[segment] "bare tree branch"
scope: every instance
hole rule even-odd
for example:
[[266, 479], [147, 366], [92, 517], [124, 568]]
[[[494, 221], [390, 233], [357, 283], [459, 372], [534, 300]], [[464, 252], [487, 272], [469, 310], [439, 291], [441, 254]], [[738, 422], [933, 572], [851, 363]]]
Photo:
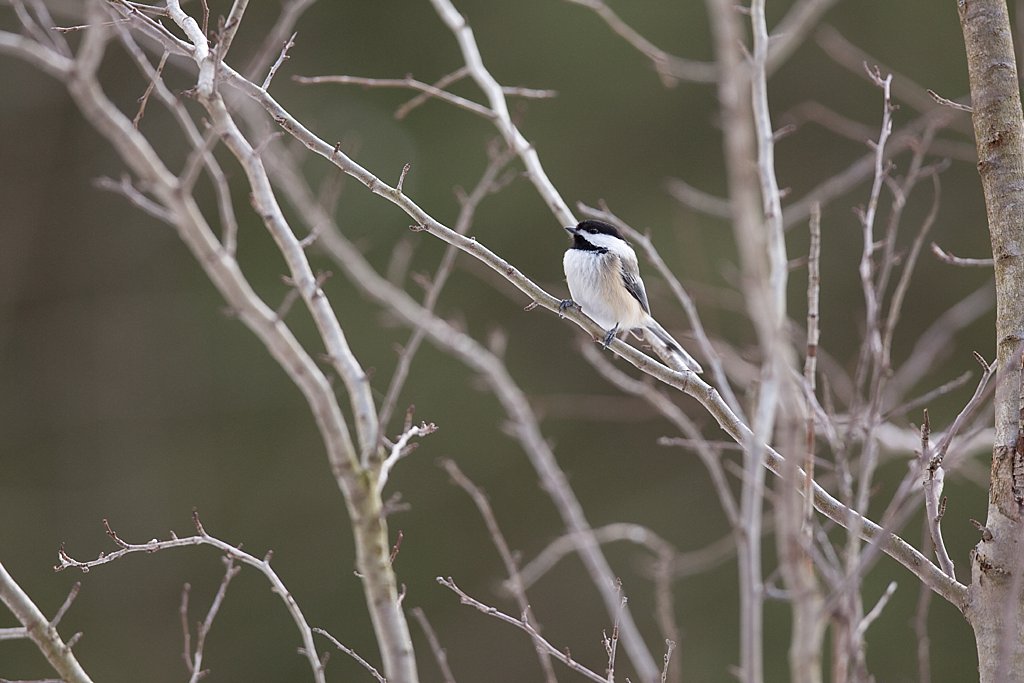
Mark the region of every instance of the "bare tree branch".
[[386, 683], [386, 679], [370, 664], [356, 652], [343, 644], [328, 632], [321, 628], [313, 627], [311, 631], [327, 638], [337, 649], [353, 658], [357, 663], [365, 669], [380, 683]]
[[[324, 681], [323, 672], [312, 639], [312, 632], [299, 606], [286, 586], [270, 565], [272, 551], [260, 559], [226, 542], [208, 534], [200, 521], [198, 513], [193, 512], [193, 520], [197, 534], [181, 538], [172, 534], [172, 539], [162, 541], [154, 540], [141, 544], [132, 544], [121, 539], [107, 521], [103, 520], [106, 533], [119, 549], [114, 552], [100, 553], [96, 560], [80, 561], [70, 556], [62, 546], [58, 553], [58, 563], [54, 568], [55, 572], [71, 568], [87, 572], [97, 567], [117, 560], [127, 555], [137, 553], [151, 554], [163, 550], [207, 545], [217, 549], [227, 557], [256, 569], [262, 573], [270, 584], [273, 592], [280, 597], [296, 626], [303, 644], [303, 652], [310, 664], [314, 680], [320, 683]], [[217, 611], [212, 608], [206, 620], [211, 622]], [[222, 590], [226, 590], [228, 579], [221, 583]], [[204, 637], [201, 626], [200, 638]], [[74, 680], [88, 680], [86, 677]], [[214, 604], [220, 606], [216, 598]], [[223, 601], [220, 589], [218, 594]]]
[[[520, 578], [518, 564], [498, 524], [486, 494], [465, 475], [454, 461], [446, 459], [440, 462], [455, 484], [464, 490], [472, 499], [487, 527], [490, 536], [503, 562], [508, 578], [505, 585], [516, 601], [523, 621], [529, 621], [533, 615], [528, 600], [524, 583]], [[535, 638], [534, 645], [545, 680], [551, 683], [557, 680], [548, 654], [545, 650], [544, 644]], [[614, 657], [612, 653], [610, 668], [614, 671]], [[616, 641], [619, 622], [616, 620]]]
[[529, 179], [558, 221], [564, 226], [576, 223], [571, 211], [547, 175], [534, 148], [520, 132], [512, 120], [502, 88], [485, 67], [470, 26], [449, 0], [430, 0], [436, 12], [456, 38], [471, 77], [483, 91], [495, 116], [493, 121], [509, 148], [515, 151], [525, 165]]
[[47, 619], [31, 599], [15, 581], [4, 566], [0, 562], [0, 599], [22, 625], [20, 629], [4, 630], [6, 634], [1, 640], [16, 638], [30, 638], [56, 673], [67, 683], [91, 683], [91, 679], [81, 666], [68, 644], [63, 641], [55, 628], [77, 591], [73, 591], [52, 621]]
[[443, 683], [456, 683], [454, 676], [448, 664], [446, 651], [441, 645], [434, 630], [430, 624], [423, 609], [416, 607], [411, 610], [414, 617], [420, 625], [426, 637], [439, 668], [442, 675]]
[[944, 250], [933, 241], [931, 244], [931, 251], [935, 257], [941, 261], [951, 265], [966, 267], [993, 267], [994, 263], [994, 259], [988, 258], [966, 258], [956, 256]]
[[206, 639], [226, 594], [229, 583], [241, 568], [235, 565], [235, 559], [227, 554], [223, 559], [226, 568], [224, 577], [221, 582], [205, 618], [198, 625], [195, 650], [190, 654], [188, 650], [187, 609], [188, 584], [183, 592], [182, 609], [182, 618], [183, 624], [186, 628], [185, 653], [186, 662], [191, 675], [189, 683], [196, 683], [208, 674], [208, 670], [202, 668]]
[[278, 70], [286, 59], [288, 59], [288, 52], [294, 45], [295, 38], [298, 34], [293, 32], [289, 39], [283, 46], [277, 59], [270, 68], [261, 86], [263, 90], [268, 90], [272, 81]]
[[340, 75], [310, 77], [300, 76], [293, 76], [292, 80], [301, 84], [320, 84], [329, 83], [359, 85], [366, 87], [381, 88], [406, 88], [416, 90], [487, 119], [493, 119], [496, 115], [491, 109], [463, 97], [455, 95], [439, 88], [409, 77], [402, 79], [386, 79], [368, 78]]
[[608, 683], [608, 679], [575, 661], [568, 652], [561, 652], [549, 642], [543, 638], [529, 622], [526, 615], [519, 619], [508, 615], [473, 598], [460, 589], [451, 578], [437, 577], [436, 581], [456, 594], [462, 604], [469, 605], [484, 613], [506, 623], [513, 625], [530, 635], [534, 642], [539, 644], [556, 660], [564, 664], [571, 670], [599, 683]]
[[625, 22], [602, 0], [568, 0], [568, 2], [588, 8], [598, 15], [608, 26], [613, 31], [639, 52], [651, 60], [664, 86], [675, 86], [679, 80], [702, 83], [714, 83], [720, 72], [715, 64], [680, 58], [658, 48]]
[[933, 453], [930, 444], [930, 422], [926, 408], [921, 429], [921, 449], [920, 456], [924, 473], [924, 484], [926, 511], [926, 518], [931, 539], [940, 568], [948, 575], [955, 579], [955, 571], [942, 537], [941, 523], [945, 507], [945, 500], [942, 496], [944, 473], [940, 458]]

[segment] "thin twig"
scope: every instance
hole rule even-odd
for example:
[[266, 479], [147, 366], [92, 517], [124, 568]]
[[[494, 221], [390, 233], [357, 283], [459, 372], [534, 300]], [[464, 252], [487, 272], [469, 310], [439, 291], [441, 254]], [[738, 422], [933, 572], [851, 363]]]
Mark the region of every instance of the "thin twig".
[[915, 343], [906, 360], [896, 371], [889, 383], [891, 395], [901, 395], [922, 380], [935, 368], [938, 361], [950, 353], [952, 341], [957, 334], [990, 311], [995, 302], [993, 282], [989, 281], [962, 299], [946, 309], [921, 335]]
[[[248, 5], [248, 0], [234, 0], [228, 15], [224, 22], [223, 28], [216, 47], [218, 62], [223, 63], [226, 58], [242, 20]], [[206, 0], [203, 0], [204, 8], [204, 14], [203, 19], [204, 27], [203, 32], [206, 33], [206, 26], [208, 22], [208, 10], [206, 7]]]
[[974, 357], [982, 368], [982, 375], [974, 393], [971, 398], [955, 419], [953, 423], [940, 440], [932, 457], [937, 464], [941, 464], [953, 439], [973, 416], [987, 398], [986, 386], [995, 369], [995, 364], [990, 365], [979, 353], [975, 352]]
[[651, 61], [665, 86], [673, 86], [680, 80], [701, 83], [710, 83], [715, 81], [719, 74], [718, 68], [714, 63], [700, 62], [677, 57], [658, 48], [625, 22], [602, 0], [568, 0], [570, 3], [586, 7], [596, 13], [608, 26], [611, 30]]
[[403, 192], [404, 182], [411, 168], [411, 163], [406, 163], [403, 167], [398, 181], [396, 185], [397, 192]]
[[[461, 207], [454, 226], [455, 233], [466, 235], [472, 226], [478, 207], [484, 199], [500, 190], [504, 185], [501, 179], [501, 173], [514, 157], [512, 151], [506, 148], [492, 149], [488, 164], [474, 188], [461, 199]], [[389, 422], [409, 374], [414, 359], [426, 335], [426, 331], [422, 326], [418, 326], [403, 347], [378, 414], [380, 424], [385, 426]], [[452, 272], [459, 250], [453, 245], [448, 245], [431, 279], [423, 300], [423, 307], [427, 312], [434, 313], [442, 292]]]
[[944, 543], [941, 528], [942, 515], [940, 511], [942, 506], [940, 502], [944, 483], [944, 472], [940, 458], [933, 454], [929, 440], [930, 434], [930, 422], [927, 409], [924, 409], [921, 431], [921, 458], [924, 475], [924, 483], [926, 518], [931, 539], [939, 565], [945, 573], [955, 579], [955, 569]]
[[815, 440], [815, 414], [810, 405], [815, 400], [816, 390], [817, 360], [820, 337], [820, 319], [819, 312], [820, 290], [820, 268], [821, 216], [820, 205], [815, 204], [812, 208], [809, 230], [810, 237], [808, 266], [807, 300], [808, 304], [807, 323], [807, 337], [803, 379], [807, 402], [805, 430], [805, 446], [804, 469], [807, 475], [803, 492], [805, 505], [803, 518], [805, 524], [810, 522], [813, 510], [810, 483], [814, 478]]
[[966, 371], [957, 377], [942, 385], [925, 393], [920, 396], [895, 407], [889, 410], [881, 416], [883, 420], [891, 420], [892, 418], [905, 415], [919, 408], [927, 405], [959, 388], [971, 378], [972, 374], [970, 371]]
[[622, 594], [622, 588], [621, 579], [616, 579], [616, 588], [621, 597], [620, 604], [620, 610], [616, 614], [611, 636], [606, 633], [603, 634], [603, 642], [608, 658], [606, 673], [608, 683], [614, 683], [615, 661], [619, 636], [619, 622], [622, 612], [625, 608], [627, 603], [627, 597]]
[[423, 631], [442, 676], [443, 683], [456, 683], [454, 676], [448, 663], [446, 650], [441, 645], [436, 633], [430, 623], [423, 609], [419, 607], [413, 607], [411, 612]]
[[[182, 180], [182, 194], [192, 189], [188, 182], [194, 183], [198, 175], [200, 162], [206, 169], [215, 191], [222, 232], [222, 244], [227, 254], [234, 255], [236, 247], [238, 226], [228, 181], [218, 162], [210, 151], [216, 139], [216, 131], [211, 126], [206, 135], [200, 133], [190, 115], [175, 94], [171, 92], [161, 78], [155, 78], [155, 70], [143, 51], [126, 28], [119, 25], [116, 30], [121, 41], [129, 55], [143, 73], [155, 86], [154, 92], [157, 98], [171, 113], [193, 148], [181, 174], [182, 179], [192, 176], [190, 180]], [[187, 171], [194, 162], [197, 166], [191, 171]], [[171, 52], [170, 46], [165, 46], [166, 51]]]
[[534, 642], [540, 644], [552, 658], [563, 663], [570, 669], [597, 683], [607, 683], [607, 679], [572, 659], [568, 652], [561, 652], [549, 642], [543, 638], [527, 620], [525, 615], [520, 619], [508, 615], [471, 597], [455, 584], [451, 577], [436, 577], [437, 583], [449, 589], [459, 597], [461, 603], [470, 606], [487, 615], [514, 626], [531, 636]]
[[261, 46], [250, 60], [243, 73], [250, 80], [254, 82], [258, 75], [264, 73], [273, 62], [275, 55], [279, 55], [280, 46], [285, 43], [289, 34], [294, 33], [294, 27], [303, 14], [317, 0], [286, 0], [282, 5], [281, 12], [270, 30], [265, 37]]
[[[20, 23], [25, 32], [34, 42], [44, 49], [56, 47], [56, 40], [36, 20], [30, 13], [22, 0], [12, 0], [11, 4]], [[59, 35], [62, 33], [59, 27], [55, 26], [51, 23], [49, 27]], [[64, 52], [61, 56], [70, 56], [70, 52]]]
[[351, 657], [365, 669], [380, 683], [387, 683], [386, 679], [379, 673], [379, 671], [353, 650], [340, 642], [324, 629], [317, 627], [313, 627], [311, 632], [321, 635], [326, 638], [339, 650]]
[[936, 258], [945, 263], [956, 266], [965, 267], [984, 267], [991, 268], [994, 264], [994, 259], [990, 258], [966, 258], [956, 256], [944, 250], [937, 243], [931, 242], [931, 251]]
[[49, 624], [51, 628], [56, 628], [78, 595], [82, 585], [80, 581], [76, 581], [72, 586], [64, 602], [55, 614]]
[[672, 640], [666, 639], [666, 651], [662, 661], [664, 662], [660, 680], [662, 683], [666, 683], [668, 675], [672, 655], [676, 646], [676, 642]]
[[297, 32], [293, 32], [290, 37], [281, 50], [277, 59], [271, 67], [261, 87], [264, 90], [268, 90], [272, 81], [278, 70], [285, 60], [289, 58], [288, 52], [294, 45]]
[[225, 565], [225, 573], [205, 618], [198, 626], [195, 649], [191, 657], [191, 663], [189, 668], [191, 672], [190, 683], [196, 683], [207, 674], [208, 670], [202, 668], [206, 639], [212, 627], [213, 622], [223, 602], [229, 583], [242, 568], [235, 564], [234, 558], [229, 555], [222, 558]]
[[194, 146], [184, 164], [179, 177], [179, 182], [183, 190], [191, 192], [200, 175], [201, 171], [204, 167], [209, 168], [210, 161], [213, 157], [212, 152], [219, 138], [218, 131], [213, 126], [209, 126], [203, 135], [200, 144]]
[[29, 637], [27, 628], [23, 627], [6, 627], [4, 628], [0, 628], [0, 641], [26, 639]]
[[142, 96], [139, 100], [139, 108], [132, 122], [135, 128], [137, 129], [142, 118], [143, 118], [148, 101], [157, 82], [160, 78], [170, 52], [165, 50], [162, 55], [154, 74]]
[[870, 626], [881, 614], [897, 587], [897, 583], [893, 581], [888, 584], [885, 591], [876, 603], [874, 607], [867, 613], [857, 626], [857, 630], [860, 636], [864, 634]]
[[179, 617], [183, 635], [183, 648], [182, 657], [186, 667], [190, 675], [194, 672], [193, 665], [191, 641], [191, 629], [189, 621], [189, 603], [191, 588], [191, 584], [187, 582], [183, 585], [179, 607]]
[[[732, 535], [727, 535], [704, 548], [686, 552], [679, 551], [667, 541], [647, 527], [631, 523], [614, 523], [593, 529], [594, 539], [600, 543], [627, 542], [642, 546], [652, 554], [655, 564], [667, 560], [672, 577], [676, 580], [702, 573], [719, 565], [735, 554], [735, 545]], [[538, 581], [563, 559], [575, 551], [575, 541], [568, 535], [563, 535], [551, 542], [534, 558], [521, 568], [520, 577], [525, 587], [529, 587]]]
[[[287, 317], [291, 309], [300, 296], [299, 288], [296, 286], [294, 281], [288, 276], [282, 276], [281, 279], [289, 288], [281, 302], [275, 310], [275, 315], [279, 321], [284, 321]], [[331, 275], [330, 271], [326, 271], [317, 274], [315, 282], [317, 287], [322, 287]]]
[[878, 69], [893, 76], [893, 92], [898, 100], [923, 113], [932, 112], [949, 118], [947, 123], [963, 133], [974, 133], [970, 119], [960, 111], [946, 107], [937, 108], [933, 99], [922, 86], [916, 83], [905, 74], [898, 72], [851, 42], [832, 26], [823, 24], [815, 33], [814, 37], [824, 55], [831, 59], [854, 75], [871, 81], [871, 77], [864, 69], [864, 63], [877, 65]]
[[958, 102], [943, 97], [929, 88], [926, 92], [936, 103], [959, 111], [971, 113], [973, 110], [971, 106], [962, 104]]
[[97, 24], [88, 24], [69, 26], [51, 26], [50, 28], [58, 33], [63, 34], [72, 33], [85, 30], [95, 26], [112, 26], [118, 23], [123, 23], [128, 20], [121, 20], [117, 21], [102, 22]]
[[174, 218], [172, 214], [162, 206], [145, 195], [132, 182], [126, 174], [118, 181], [105, 177], [97, 178], [93, 183], [95, 187], [124, 196], [131, 204], [164, 223], [173, 224]]
[[416, 90], [487, 119], [492, 119], [496, 116], [493, 111], [482, 105], [466, 98], [451, 93], [410, 77], [399, 79], [382, 79], [350, 76], [344, 75], [329, 75], [312, 77], [300, 76], [292, 76], [292, 80], [298, 83], [306, 85], [317, 84], [341, 84], [358, 85], [371, 88], [403, 88]]
[[[431, 98], [430, 92], [421, 92], [396, 109], [393, 117], [397, 120], [402, 120], [413, 110], [418, 107]], [[468, 70], [464, 65], [454, 71], [443, 76], [434, 82], [431, 87], [438, 90], [442, 90], [464, 78], [468, 75]]]
[[[922, 584], [919, 589], [918, 601], [913, 623], [915, 638], [917, 644], [916, 651], [919, 683], [931, 683], [930, 650], [930, 641], [928, 631], [928, 616], [933, 594], [927, 587]], [[929, 525], [926, 519], [924, 523], [927, 530]]]
[[[31, 12], [34, 14], [40, 26], [48, 26], [54, 28], [55, 23], [53, 17], [45, 3], [44, 0], [28, 0]], [[49, 42], [61, 56], [70, 57], [72, 52], [66, 38], [54, 29], [52, 32], [46, 32], [46, 37], [49, 38]], [[13, 4], [21, 4], [19, 0]]]
[[263, 574], [271, 585], [273, 592], [279, 596], [293, 620], [303, 641], [303, 649], [312, 669], [315, 682], [324, 683], [323, 675], [313, 642], [310, 628], [299, 606], [286, 586], [270, 565], [270, 555], [260, 559], [228, 543], [208, 534], [202, 525], [197, 512], [193, 512], [193, 523], [197, 531], [194, 536], [176, 537], [162, 541], [154, 540], [141, 544], [129, 543], [120, 538], [105, 518], [103, 523], [108, 536], [119, 548], [114, 551], [100, 554], [95, 560], [79, 561], [70, 556], [62, 545], [58, 552], [58, 563], [54, 568], [55, 572], [71, 568], [86, 572], [130, 554], [138, 553], [151, 554], [164, 550], [204, 545], [213, 547], [225, 555], [241, 563], [255, 568]]
[[202, 20], [201, 29], [204, 36], [209, 36], [209, 20], [210, 12], [208, 0], [201, 0], [202, 14]]
[[[927, 173], [932, 179], [933, 194], [930, 208], [909, 250], [903, 259], [903, 268], [896, 286], [890, 298], [888, 313], [885, 317], [882, 334], [883, 353], [882, 357], [883, 371], [887, 370], [891, 363], [891, 349], [897, 325], [901, 317], [902, 309], [923, 244], [938, 216], [941, 196], [941, 186], [938, 173], [939, 169], [934, 169]], [[886, 254], [882, 257], [888, 265], [896, 260], [894, 253], [896, 231], [895, 224], [899, 220], [904, 202], [899, 202], [899, 208], [894, 209], [893, 222], [887, 239]], [[923, 155], [923, 147], [921, 152], [915, 156], [911, 171], [904, 185], [909, 189], [916, 181], [916, 164]], [[887, 265], [878, 283], [878, 291], [884, 295], [889, 269]], [[881, 392], [881, 383], [878, 382], [876, 391]]]
[[728, 200], [714, 195], [699, 189], [678, 178], [669, 178], [666, 182], [666, 188], [671, 195], [683, 205], [712, 217], [728, 219], [732, 216], [732, 208]]
[[401, 434], [391, 447], [389, 455], [381, 463], [377, 478], [376, 489], [378, 496], [382, 493], [388, 481], [390, 473], [396, 464], [411, 451], [415, 444], [409, 444], [412, 439], [429, 435], [436, 431], [437, 427], [432, 423], [423, 422], [418, 426], [410, 426]]
[[[840, 136], [860, 144], [874, 135], [874, 130], [869, 126], [849, 118], [819, 102], [807, 101], [797, 105], [782, 115], [781, 120], [799, 127], [806, 123], [814, 123]], [[948, 118], [926, 114], [919, 119], [917, 123], [911, 123], [902, 130], [894, 133], [891, 143], [892, 150], [886, 155], [891, 158], [895, 152], [914, 147], [918, 136], [910, 130], [923, 124], [937, 131], [945, 126]], [[930, 147], [934, 155], [974, 163], [977, 159], [977, 153], [973, 144], [953, 140], [937, 139], [931, 141]]]
[[[873, 81], [883, 91], [883, 111], [881, 129], [878, 140], [869, 142], [874, 152], [874, 174], [866, 208], [861, 212], [860, 221], [862, 228], [862, 248], [859, 272], [866, 309], [865, 314], [865, 339], [861, 349], [857, 373], [858, 379], [856, 383], [859, 388], [863, 386], [871, 363], [877, 364], [882, 353], [882, 337], [879, 322], [880, 310], [879, 293], [874, 284], [875, 266], [873, 256], [875, 247], [874, 228], [877, 209], [883, 185], [890, 170], [885, 157], [885, 147], [893, 128], [891, 94], [892, 75], [882, 77], [877, 67], [873, 72], [865, 65]], [[863, 508], [864, 500], [858, 500], [858, 507]]]
[[[487, 495], [467, 477], [453, 460], [443, 459], [441, 464], [454, 483], [469, 495], [487, 526], [490, 537], [501, 558], [508, 577], [505, 585], [517, 602], [523, 621], [529, 620], [532, 615], [524, 584], [520, 577], [518, 563], [499, 526]], [[544, 676], [544, 680], [553, 683], [557, 681], [548, 655], [542, 643], [534, 639], [534, 645]], [[618, 615], [616, 621], [616, 643], [618, 638]]]

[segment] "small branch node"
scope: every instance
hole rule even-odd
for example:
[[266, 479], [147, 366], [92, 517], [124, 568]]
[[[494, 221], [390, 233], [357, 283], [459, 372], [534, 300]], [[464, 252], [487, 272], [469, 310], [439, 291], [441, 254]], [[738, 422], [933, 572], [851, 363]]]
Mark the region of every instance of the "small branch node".
[[404, 536], [403, 532], [400, 528], [397, 532], [397, 536], [396, 541], [391, 550], [389, 558], [389, 564], [393, 565], [400, 551], [401, 546]]
[[396, 189], [399, 194], [403, 194], [403, 188], [406, 177], [409, 172], [411, 168], [411, 163], [406, 163], [403, 167], [397, 184]]
[[943, 97], [931, 89], [927, 89], [926, 92], [935, 102], [943, 106], [951, 108], [955, 110], [970, 113], [974, 112], [973, 111], [972, 107]]
[[975, 528], [981, 533], [981, 538], [983, 542], [988, 542], [992, 541], [994, 537], [990, 529], [976, 519], [971, 518], [970, 521]]

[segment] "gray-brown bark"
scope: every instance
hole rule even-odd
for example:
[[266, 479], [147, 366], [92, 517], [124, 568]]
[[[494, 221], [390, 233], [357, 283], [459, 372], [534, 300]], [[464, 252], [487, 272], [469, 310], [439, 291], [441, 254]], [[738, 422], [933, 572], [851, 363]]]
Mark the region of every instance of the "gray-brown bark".
[[1014, 476], [1021, 477], [1022, 457], [1020, 434], [1021, 373], [1018, 355], [1024, 329], [1024, 266], [1020, 252], [1024, 237], [1024, 124], [1007, 6], [1004, 0], [957, 0], [968, 60], [979, 173], [983, 184], [995, 270], [997, 297], [997, 372], [995, 402], [995, 433], [987, 524], [988, 531], [972, 552], [972, 582], [966, 615], [976, 634], [981, 682], [1024, 681], [1024, 612], [1021, 601], [1022, 541], [1022, 491]]
[[55, 627], [56, 621], [50, 622], [22, 589], [18, 585], [4, 567], [0, 563], [0, 603], [4, 604], [24, 627], [28, 638], [32, 640], [62, 680], [72, 683], [93, 683], [91, 679], [78, 662], [69, 645], [62, 640]]

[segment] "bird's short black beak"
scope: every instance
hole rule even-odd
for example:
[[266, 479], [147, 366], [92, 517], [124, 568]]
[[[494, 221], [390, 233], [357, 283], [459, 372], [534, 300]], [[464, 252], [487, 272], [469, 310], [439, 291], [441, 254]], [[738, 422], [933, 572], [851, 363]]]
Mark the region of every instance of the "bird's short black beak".
[[577, 234], [577, 228], [574, 226], [565, 226], [564, 229], [569, 233], [573, 235]]

